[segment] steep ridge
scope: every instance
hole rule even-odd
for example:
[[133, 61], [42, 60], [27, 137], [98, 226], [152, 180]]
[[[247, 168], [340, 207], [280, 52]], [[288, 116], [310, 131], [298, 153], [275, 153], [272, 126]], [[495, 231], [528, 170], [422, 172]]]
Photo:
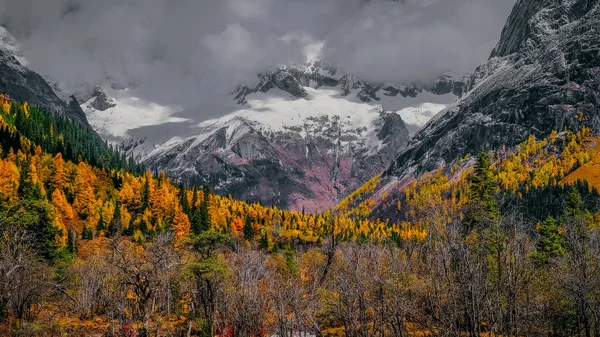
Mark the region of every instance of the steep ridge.
[[503, 145], [513, 146], [521, 142], [530, 134], [545, 136], [552, 130], [575, 129], [584, 123], [597, 130], [599, 126], [600, 85], [600, 11], [598, 1], [592, 0], [555, 1], [545, 0], [520, 0], [516, 5], [503, 31], [501, 39], [488, 62], [477, 68], [468, 80], [467, 92], [463, 98], [430, 121], [413, 139], [410, 145], [398, 155], [386, 173], [387, 177], [393, 178], [404, 177], [435, 169], [442, 163], [448, 163], [468, 153], [473, 154], [481, 150], [496, 149]]
[[27, 63], [19, 51], [19, 46], [17, 42], [6, 29], [0, 26], [0, 92], [8, 95], [15, 100], [20, 101], [27, 102], [33, 106], [41, 107], [50, 112], [62, 114], [80, 123], [85, 126], [89, 126], [85, 113], [81, 108], [75, 97], [71, 96], [69, 103], [64, 102], [55, 92], [42, 76], [26, 67]]

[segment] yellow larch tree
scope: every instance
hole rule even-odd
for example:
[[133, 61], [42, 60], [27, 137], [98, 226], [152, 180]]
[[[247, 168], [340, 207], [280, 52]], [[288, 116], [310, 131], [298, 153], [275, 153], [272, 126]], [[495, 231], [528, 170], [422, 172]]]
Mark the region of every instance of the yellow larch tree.
[[0, 202], [11, 204], [16, 202], [18, 198], [19, 179], [20, 175], [18, 168], [13, 161], [8, 158], [4, 160], [0, 160]]
[[73, 204], [73, 208], [82, 219], [86, 219], [90, 221], [90, 225], [95, 225], [95, 218], [97, 215], [97, 202], [92, 184], [93, 180], [92, 172], [88, 168], [86, 164], [80, 163], [78, 167], [76, 179], [76, 185], [75, 198]]
[[190, 232], [191, 228], [191, 224], [187, 215], [182, 210], [181, 206], [177, 206], [174, 217], [172, 223], [172, 230], [174, 231], [176, 240], [176, 246], [179, 246], [183, 240]]

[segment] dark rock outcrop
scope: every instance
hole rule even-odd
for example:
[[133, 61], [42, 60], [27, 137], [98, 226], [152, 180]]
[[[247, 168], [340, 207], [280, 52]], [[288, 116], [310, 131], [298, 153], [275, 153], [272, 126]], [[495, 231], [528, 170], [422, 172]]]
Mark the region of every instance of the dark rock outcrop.
[[465, 91], [467, 78], [463, 76], [452, 77], [447, 75], [441, 76], [436, 82], [425, 85], [418, 85], [412, 84], [404, 85], [385, 83], [372, 83], [350, 75], [339, 76], [336, 69], [324, 66], [319, 62], [312, 62], [305, 66], [288, 66], [282, 67], [273, 72], [259, 75], [259, 82], [253, 86], [242, 85], [237, 87], [233, 95], [238, 104], [245, 104], [247, 95], [258, 92], [267, 92], [273, 88], [277, 88], [299, 98], [306, 97], [307, 93], [304, 87], [318, 88], [323, 87], [340, 87], [343, 96], [348, 96], [353, 90], [357, 91], [356, 95], [359, 100], [366, 103], [380, 101], [380, 95], [410, 97], [416, 97], [425, 90], [436, 95], [443, 95], [451, 93], [459, 98]]
[[108, 97], [104, 92], [100, 86], [96, 86], [92, 95], [95, 99], [89, 105], [94, 109], [100, 111], [105, 111], [116, 106], [116, 105], [112, 98]]
[[59, 98], [50, 85], [37, 73], [21, 65], [15, 57], [7, 50], [0, 47], [0, 92], [8, 95], [13, 99], [17, 101], [26, 102], [33, 106], [44, 108], [47, 112], [62, 114], [84, 126], [89, 127], [86, 117], [79, 104], [73, 96], [68, 104]]

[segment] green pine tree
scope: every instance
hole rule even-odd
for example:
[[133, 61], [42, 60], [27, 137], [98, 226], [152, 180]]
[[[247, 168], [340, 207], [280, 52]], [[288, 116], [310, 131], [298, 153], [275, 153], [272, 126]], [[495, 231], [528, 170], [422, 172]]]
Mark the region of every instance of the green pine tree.
[[190, 216], [191, 212], [191, 208], [188, 201], [186, 190], [184, 187], [181, 187], [179, 193], [179, 198], [180, 204], [182, 207], [183, 212], [187, 215]]
[[563, 237], [559, 234], [560, 225], [558, 221], [552, 217], [548, 217], [546, 220], [538, 225], [537, 230], [540, 236], [540, 239], [536, 246], [536, 251], [533, 255], [533, 257], [538, 263], [544, 264], [548, 262], [550, 258], [561, 256], [565, 254], [563, 242]]
[[259, 241], [259, 249], [264, 250], [268, 250], [269, 246], [268, 234], [265, 231], [261, 237]]
[[99, 236], [102, 232], [106, 230], [106, 226], [102, 215], [102, 208], [100, 211], [100, 217], [96, 226], [96, 235]]
[[91, 229], [86, 226], [88, 225], [84, 225], [82, 232], [82, 240], [92, 240], [93, 238], [93, 234]]
[[142, 212], [145, 210], [150, 207], [150, 190], [149, 181], [150, 180], [146, 179], [142, 189]]
[[139, 230], [143, 233], [141, 234], [147, 235], [148, 233], [148, 227], [146, 221], [143, 219], [141, 219], [139, 223]]
[[249, 241], [252, 241], [254, 238], [254, 234], [255, 236], [253, 225], [254, 221], [255, 220], [250, 217], [246, 217], [243, 229], [244, 238]]
[[193, 234], [198, 235], [202, 230], [201, 208], [200, 206], [196, 206], [198, 202], [199, 197], [198, 196], [198, 192], [196, 188], [193, 189], [192, 203], [192, 207], [190, 213], [189, 218], [191, 225], [191, 229]]
[[68, 253], [74, 256], [75, 255], [77, 254], [77, 233], [71, 230], [68, 230], [67, 237], [67, 243], [65, 248], [67, 252]]
[[466, 235], [474, 229], [487, 227], [492, 221], [496, 220], [499, 216], [498, 204], [495, 198], [495, 189], [493, 177], [491, 170], [491, 166], [490, 159], [485, 152], [480, 152], [477, 159], [473, 172], [470, 177], [470, 182], [468, 190], [468, 201], [466, 207], [465, 216], [463, 222], [463, 229]]
[[121, 229], [121, 212], [120, 210], [121, 206], [120, 202], [116, 202], [115, 208], [112, 219], [109, 225], [108, 224], [107, 234], [110, 238], [118, 234]]
[[210, 225], [209, 202], [209, 192], [207, 188], [205, 188], [204, 191], [204, 198], [200, 205], [199, 216], [199, 223], [200, 231], [206, 231], [210, 229]]

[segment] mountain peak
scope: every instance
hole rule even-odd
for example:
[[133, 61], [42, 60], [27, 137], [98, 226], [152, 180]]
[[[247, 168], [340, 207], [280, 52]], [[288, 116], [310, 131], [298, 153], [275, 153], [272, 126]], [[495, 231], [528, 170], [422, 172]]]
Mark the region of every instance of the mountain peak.
[[543, 0], [518, 0], [502, 32], [500, 41], [491, 53], [491, 57], [502, 57], [522, 51], [528, 48], [539, 48], [548, 36], [553, 34], [559, 29], [572, 22], [577, 21], [591, 14], [593, 8], [597, 6], [598, 0], [571, 0], [565, 1]]

